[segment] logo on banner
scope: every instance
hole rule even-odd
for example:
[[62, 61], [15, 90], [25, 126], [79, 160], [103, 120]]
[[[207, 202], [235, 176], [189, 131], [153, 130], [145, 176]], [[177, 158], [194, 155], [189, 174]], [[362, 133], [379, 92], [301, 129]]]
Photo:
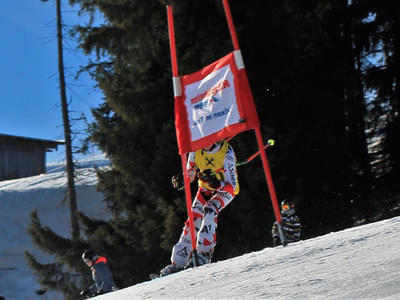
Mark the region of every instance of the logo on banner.
[[[218, 102], [218, 99], [214, 96], [218, 93], [224, 89], [230, 87], [229, 81], [227, 80], [223, 80], [225, 81], [221, 82], [215, 86], [205, 92], [198, 95], [190, 100], [191, 103], [194, 104], [200, 101], [202, 105], [206, 100], [206, 102], [210, 101], [211, 102], [213, 101]], [[196, 109], [197, 105], [195, 105]]]
[[187, 98], [186, 103], [191, 122], [192, 138], [195, 140], [216, 132], [238, 121], [239, 115], [236, 104], [235, 94], [233, 80], [233, 75], [230, 66], [227, 65], [209, 74], [202, 79], [185, 86]]
[[202, 101], [199, 103], [194, 105], [194, 109], [201, 109], [210, 107], [211, 104], [212, 106], [212, 103], [216, 103], [220, 101], [217, 97], [213, 96], [211, 96], [211, 97], [207, 99]]
[[[218, 99], [215, 95], [211, 95], [197, 103], [193, 106], [194, 111], [195, 110], [202, 110], [204, 111], [199, 113], [203, 115], [205, 111], [205, 115], [206, 116], [202, 115], [196, 120], [194, 120], [194, 125], [197, 126], [197, 125], [225, 115], [229, 113], [229, 108], [225, 108], [222, 110], [216, 112], [212, 112], [215, 104], [216, 104], [221, 101], [219, 97]], [[229, 84], [227, 80], [226, 83], [229, 88]]]

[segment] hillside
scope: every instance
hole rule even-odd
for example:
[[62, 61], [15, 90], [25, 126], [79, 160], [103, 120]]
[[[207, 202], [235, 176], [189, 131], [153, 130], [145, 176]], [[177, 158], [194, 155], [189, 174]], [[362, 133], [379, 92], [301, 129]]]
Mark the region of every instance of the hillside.
[[[34, 210], [38, 210], [38, 215], [43, 225], [47, 225], [57, 233], [65, 237], [69, 236], [69, 207], [66, 199], [67, 184], [66, 173], [60, 168], [55, 168], [51, 173], [20, 179], [0, 181], [0, 296], [4, 296], [6, 300], [44, 299], [48, 300], [63, 299], [60, 295], [48, 292], [41, 296], [35, 294], [40, 287], [32, 270], [28, 268], [24, 254], [25, 249], [32, 253], [42, 263], [48, 262], [50, 257], [42, 253], [31, 240], [27, 233], [27, 229], [30, 223], [30, 213]], [[108, 214], [102, 201], [102, 194], [96, 191], [97, 177], [93, 168], [82, 168], [77, 171], [76, 191], [77, 190], [78, 209], [90, 216], [102, 219], [107, 218]]]
[[261, 251], [251, 253], [231, 259], [192, 269], [163, 278], [135, 285], [135, 286], [94, 298], [101, 300], [150, 299], [293, 299], [400, 299], [400, 286], [398, 282], [398, 271], [400, 260], [400, 217], [394, 218], [329, 234], [312, 239], [290, 244], [286, 247], [266, 248]]
[[[95, 299], [113, 300], [136, 299], [363, 299], [400, 299], [400, 288], [397, 277], [400, 258], [400, 217], [356, 227], [288, 245], [287, 247], [268, 248], [231, 259], [189, 270], [157, 280], [145, 282], [116, 292], [100, 296]], [[49, 261], [50, 257], [40, 252], [32, 242], [26, 232], [30, 221], [29, 215], [32, 210], [36, 209], [43, 224], [50, 226], [56, 232], [64, 236], [69, 236], [69, 223], [68, 206], [64, 199], [66, 191], [66, 173], [58, 168], [53, 168], [51, 173], [27, 178], [0, 182], [0, 275], [0, 296], [4, 296], [7, 300], [43, 299], [50, 300], [62, 299], [62, 295], [53, 292], [48, 292], [40, 296], [36, 292], [40, 287], [32, 271], [27, 267], [24, 255], [24, 250], [29, 250], [42, 262]], [[88, 215], [106, 219], [109, 215], [102, 202], [102, 195], [96, 191], [97, 178], [94, 169], [83, 166], [78, 171], [77, 189], [78, 197], [78, 208]], [[135, 266], [131, 266], [133, 275], [135, 271]]]

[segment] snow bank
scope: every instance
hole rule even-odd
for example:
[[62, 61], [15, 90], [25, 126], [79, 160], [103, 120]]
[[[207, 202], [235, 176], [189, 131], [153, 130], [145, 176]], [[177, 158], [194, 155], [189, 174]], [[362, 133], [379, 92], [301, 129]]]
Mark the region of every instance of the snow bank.
[[142, 283], [122, 290], [96, 297], [100, 300], [149, 299], [289, 299], [400, 299], [399, 271], [400, 261], [400, 217], [366, 225], [291, 244], [286, 247], [269, 248], [224, 261], [219, 262], [178, 273], [159, 279]]
[[[77, 169], [88, 168], [96, 168], [100, 167], [109, 166], [110, 162], [108, 158], [103, 154], [98, 154], [88, 158], [83, 158], [79, 160], [74, 162], [75, 166]], [[48, 163], [46, 166], [46, 173], [52, 173], [56, 172], [65, 171], [66, 169], [66, 162], [64, 161], [62, 162]]]
[[[62, 299], [61, 294], [48, 292], [40, 296], [36, 292], [40, 287], [33, 272], [28, 266], [23, 252], [28, 250], [43, 264], [51, 261], [49, 256], [41, 252], [31, 240], [27, 233], [27, 229], [30, 223], [30, 213], [37, 209], [39, 218], [43, 225], [47, 225], [58, 234], [65, 237], [69, 237], [69, 205], [66, 199], [67, 185], [66, 173], [62, 171], [14, 180], [0, 181], [0, 296], [4, 296], [6, 300], [39, 299]], [[78, 209], [89, 216], [105, 220], [109, 215], [102, 200], [102, 194], [96, 191], [97, 177], [94, 169], [85, 168], [77, 170], [76, 186]]]
[[[147, 299], [318, 299], [400, 299], [400, 289], [398, 271], [400, 264], [400, 217], [365, 225], [291, 244], [286, 247], [269, 248], [231, 259], [192, 269], [153, 281], [149, 281], [95, 298], [102, 300]], [[44, 299], [49, 300], [62, 299], [62, 295], [48, 292], [40, 296], [34, 292], [40, 288], [32, 271], [27, 267], [24, 253], [25, 249], [31, 252], [42, 262], [47, 262], [50, 258], [39, 251], [26, 233], [30, 220], [29, 216], [32, 210], [36, 209], [43, 224], [50, 226], [58, 235], [69, 236], [69, 212], [68, 205], [64, 200], [66, 193], [66, 174], [62, 171], [22, 179], [0, 181], [0, 284], [0, 296], [4, 296], [6, 300]], [[105, 219], [109, 217], [102, 201], [102, 195], [96, 191], [97, 178], [93, 168], [83, 168], [78, 170], [77, 190], [78, 208], [90, 216]], [[129, 266], [134, 274], [136, 266]]]

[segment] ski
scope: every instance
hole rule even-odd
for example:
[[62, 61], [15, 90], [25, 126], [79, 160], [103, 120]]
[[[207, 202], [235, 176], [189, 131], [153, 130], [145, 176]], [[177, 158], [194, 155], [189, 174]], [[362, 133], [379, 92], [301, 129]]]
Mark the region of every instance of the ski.
[[152, 273], [150, 274], [149, 275], [150, 279], [153, 280], [161, 277], [160, 274]]

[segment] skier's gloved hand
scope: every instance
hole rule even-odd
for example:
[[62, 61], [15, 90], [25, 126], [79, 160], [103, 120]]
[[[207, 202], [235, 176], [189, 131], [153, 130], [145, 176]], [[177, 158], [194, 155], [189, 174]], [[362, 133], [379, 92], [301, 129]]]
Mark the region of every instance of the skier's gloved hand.
[[221, 185], [220, 179], [219, 181], [216, 177], [211, 177], [210, 181], [209, 179], [209, 184], [211, 188], [216, 189], [218, 189]]
[[177, 175], [172, 176], [171, 181], [174, 189], [180, 191], [184, 189], [184, 182], [183, 178], [181, 174], [177, 174]]
[[203, 181], [207, 182], [210, 187], [214, 189], [218, 189], [221, 185], [221, 181], [217, 178], [215, 172], [214, 173], [211, 169], [207, 169], [205, 170], [199, 174], [200, 179]]

